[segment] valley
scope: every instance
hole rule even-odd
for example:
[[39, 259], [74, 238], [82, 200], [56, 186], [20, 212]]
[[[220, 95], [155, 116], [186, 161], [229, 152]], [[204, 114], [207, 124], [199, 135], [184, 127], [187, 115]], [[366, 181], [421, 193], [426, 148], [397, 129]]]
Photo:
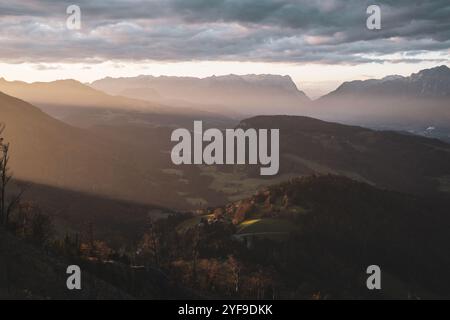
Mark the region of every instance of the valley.
[[289, 319], [303, 316], [297, 300], [450, 300], [450, 40], [450, 1], [380, 1], [375, 5], [359, 0], [221, 0], [81, 1], [17, 0], [0, 2], [0, 300], [145, 300], [152, 316], [160, 313], [169, 318], [255, 316]]
[[[3, 136], [11, 145], [11, 171], [14, 175], [14, 189], [27, 186], [18, 213], [38, 217], [44, 211], [51, 221], [52, 239], [64, 239], [46, 244], [59, 256], [77, 257], [92, 274], [121, 291], [108, 291], [117, 296], [155, 297], [154, 289], [161, 285], [172, 294], [191, 297], [206, 296], [251, 298], [275, 295], [279, 298], [312, 298], [318, 289], [328, 296], [337, 298], [370, 297], [359, 287], [359, 273], [369, 261], [381, 261], [389, 274], [385, 297], [416, 295], [422, 297], [445, 296], [446, 292], [429, 270], [440, 273], [449, 265], [443, 249], [432, 250], [449, 241], [445, 236], [449, 221], [445, 210], [449, 202], [450, 145], [429, 135], [421, 136], [409, 133], [398, 123], [396, 131], [389, 131], [390, 122], [363, 122], [364, 126], [350, 125], [365, 119], [354, 112], [351, 120], [340, 110], [343, 124], [297, 115], [261, 115], [237, 119], [228, 112], [211, 113], [196, 109], [186, 109], [106, 94], [75, 82], [40, 84], [9, 83], [3, 80], [0, 85], [21, 97], [0, 94], [0, 119], [6, 126]], [[253, 160], [246, 164], [241, 154], [239, 165], [222, 165], [220, 160], [208, 164], [178, 165], [171, 160], [177, 141], [171, 140], [174, 130], [190, 127], [201, 118], [204, 132], [258, 132], [272, 128], [279, 130], [279, 174], [272, 176], [261, 176], [260, 165]], [[123, 289], [126, 281], [113, 278], [117, 274], [139, 276], [149, 286]], [[233, 291], [233, 278], [238, 267], [246, 271], [242, 281], [249, 287]], [[63, 85], [69, 87], [79, 99], [80, 105], [74, 104], [70, 94], [52, 102]], [[433, 105], [426, 111], [439, 116], [443, 106]], [[224, 163], [232, 149], [222, 145]], [[410, 261], [408, 274], [401, 274], [405, 261]], [[24, 232], [18, 234], [27, 241], [35, 241]], [[333, 281], [323, 278], [323, 274], [336, 274]], [[335, 291], [344, 283], [349, 283], [346, 291]], [[182, 285], [173, 287], [165, 278]], [[189, 152], [180, 153], [194, 156], [189, 143]], [[407, 116], [401, 107], [396, 113]], [[412, 120], [416, 115], [411, 111], [408, 115]], [[37, 285], [31, 289], [40, 295]], [[439, 263], [439, 267], [430, 265], [431, 261]], [[193, 141], [190, 130], [184, 130]], [[115, 266], [107, 265], [110, 258]]]

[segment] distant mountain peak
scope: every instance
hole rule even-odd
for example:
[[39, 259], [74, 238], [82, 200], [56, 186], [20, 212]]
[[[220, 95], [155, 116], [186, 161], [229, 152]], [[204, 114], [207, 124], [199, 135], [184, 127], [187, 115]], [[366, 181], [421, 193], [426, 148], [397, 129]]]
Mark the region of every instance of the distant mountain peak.
[[326, 99], [331, 97], [348, 96], [361, 96], [370, 95], [396, 97], [419, 98], [446, 98], [450, 97], [450, 69], [445, 64], [434, 68], [422, 70], [407, 77], [396, 75], [388, 76], [381, 79], [373, 79], [362, 81], [362, 80], [343, 83], [337, 90], [323, 97]]
[[141, 75], [137, 77], [121, 78], [114, 79], [110, 78], [101, 79], [92, 83], [90, 87], [115, 95], [119, 94], [134, 98], [143, 99], [149, 101], [159, 101], [163, 104], [181, 101], [192, 105], [203, 106], [209, 111], [224, 113], [249, 115], [266, 114], [299, 114], [302, 107], [309, 103], [310, 99], [297, 86], [290, 76], [286, 75], [258, 74], [248, 74], [244, 75], [231, 74], [227, 75], [216, 75], [204, 78], [186, 77]]
[[80, 81], [73, 79], [59, 79], [61, 80], [56, 80], [52, 82], [55, 83], [71, 85], [80, 85], [84, 86]]
[[423, 77], [439, 77], [443, 76], [446, 77], [450, 77], [450, 68], [444, 65], [441, 66], [429, 69], [425, 69], [420, 71], [414, 74], [409, 78], [416, 79]]
[[436, 72], [443, 72], [450, 73], [450, 68], [445, 65], [442, 65], [440, 66], [428, 69], [421, 70], [419, 73]]
[[383, 81], [390, 81], [402, 79], [405, 79], [405, 77], [400, 75], [389, 75], [391, 76], [387, 76], [381, 79]]

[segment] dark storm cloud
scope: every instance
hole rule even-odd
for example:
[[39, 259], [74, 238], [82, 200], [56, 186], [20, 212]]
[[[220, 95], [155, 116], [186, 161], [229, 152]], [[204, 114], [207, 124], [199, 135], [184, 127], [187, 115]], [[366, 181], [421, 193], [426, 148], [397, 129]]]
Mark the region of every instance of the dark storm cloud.
[[[421, 0], [372, 1], [354, 0], [154, 0], [102, 1], [40, 0], [32, 1], [0, 2], [0, 59], [8, 61], [77, 61], [114, 59], [157, 60], [222, 60], [300, 62], [355, 63], [384, 60], [380, 55], [402, 54], [401, 61], [417, 61], [416, 53], [434, 52], [440, 54], [449, 53], [450, 43], [450, 0], [425, 1]], [[79, 33], [65, 29], [66, 7], [75, 3], [82, 8], [82, 29]], [[366, 8], [372, 4], [379, 4], [382, 9], [382, 30], [372, 31], [366, 29]]]

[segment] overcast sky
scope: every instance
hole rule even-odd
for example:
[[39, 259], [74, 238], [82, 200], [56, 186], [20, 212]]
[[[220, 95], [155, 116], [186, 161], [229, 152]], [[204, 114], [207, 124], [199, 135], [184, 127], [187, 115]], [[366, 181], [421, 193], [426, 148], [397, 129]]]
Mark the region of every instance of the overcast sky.
[[[449, 63], [450, 53], [450, 0], [392, 0], [376, 1], [354, 0], [132, 0], [89, 1], [85, 0], [14, 0], [0, 0], [0, 76], [30, 81], [72, 77], [84, 81], [90, 81], [107, 75], [118, 76], [142, 74], [160, 74], [206, 76], [214, 74], [273, 73], [290, 74], [302, 88], [314, 96], [330, 89], [341, 81], [383, 76], [394, 73], [405, 75], [423, 68]], [[366, 8], [372, 4], [379, 4], [382, 10], [382, 29], [377, 32], [366, 29]], [[82, 30], [68, 30], [66, 26], [66, 8], [73, 4], [79, 5], [82, 13]]]

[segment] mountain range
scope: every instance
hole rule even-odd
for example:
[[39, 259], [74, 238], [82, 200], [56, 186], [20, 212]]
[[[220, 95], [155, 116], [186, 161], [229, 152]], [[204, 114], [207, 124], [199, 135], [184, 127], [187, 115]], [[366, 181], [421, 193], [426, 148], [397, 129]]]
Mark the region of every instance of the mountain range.
[[[177, 208], [185, 208], [222, 203], [250, 193], [260, 186], [280, 182], [293, 176], [320, 173], [342, 174], [380, 187], [419, 194], [439, 192], [448, 188], [449, 166], [449, 146], [444, 143], [411, 135], [369, 130], [359, 126], [350, 126], [303, 117], [263, 116], [242, 120], [239, 126], [245, 128], [279, 128], [281, 132], [281, 173], [275, 180], [261, 179], [251, 167], [225, 168], [195, 166], [177, 167], [170, 162], [170, 135], [173, 127], [191, 127], [194, 120], [209, 118], [210, 124], [223, 128], [235, 127], [237, 123], [222, 115], [182, 108], [170, 107], [141, 100], [112, 95], [118, 92], [106, 93], [72, 80], [30, 84], [0, 80], [0, 89], [36, 104], [46, 113], [31, 104], [4, 94], [0, 95], [0, 120], [8, 126], [4, 137], [12, 143], [13, 169], [17, 179], [51, 186], [149, 204], [156, 204]], [[413, 111], [418, 109], [429, 117], [419, 117], [424, 124], [429, 123], [431, 133], [449, 125], [445, 84], [450, 68], [440, 67], [423, 71], [408, 78], [397, 77], [345, 84], [335, 92], [319, 100], [313, 107], [319, 118], [333, 118], [334, 113], [341, 116], [344, 123], [358, 123], [366, 118], [370, 120], [367, 126], [404, 132], [400, 123], [414, 124], [419, 119]], [[231, 76], [199, 81], [188, 78], [178, 79], [182, 83], [201, 83], [206, 87], [211, 86], [210, 81], [220, 83], [217, 87], [223, 89], [226, 82], [231, 89], [241, 81], [254, 84], [254, 88], [275, 87], [278, 91], [299, 92], [288, 77], [251, 76], [237, 77]], [[372, 96], [374, 92], [383, 92], [386, 104], [367, 107], [367, 96]], [[410, 99], [415, 103], [402, 109], [391, 101], [410, 100], [407, 95], [417, 94], [421, 86], [423, 98]], [[150, 81], [170, 83], [176, 79], [167, 78], [139, 77]], [[392, 98], [394, 83], [401, 87], [402, 98]], [[352, 112], [347, 113], [346, 107], [336, 102], [345, 101]], [[425, 104], [439, 100], [441, 104]], [[168, 197], [167, 190], [176, 192]], [[388, 113], [374, 113], [384, 109]], [[109, 79], [119, 87], [115, 80]]]
[[380, 79], [345, 82], [334, 91], [314, 101], [310, 100], [297, 86], [289, 76], [261, 75], [247, 75], [241, 76], [233, 75], [207, 78], [142, 76], [127, 78], [106, 78], [90, 83], [91, 87], [111, 94], [184, 108], [191, 108], [204, 110], [241, 120], [247, 117], [259, 115], [302, 115], [329, 121], [364, 126], [375, 129], [401, 131], [450, 141], [450, 108], [448, 108], [450, 96], [450, 69], [446, 65], [420, 71], [408, 77], [393, 75]]
[[[449, 146], [440, 141], [391, 132], [382, 132], [356, 127], [321, 121], [305, 117], [274, 116], [262, 116], [243, 120], [239, 126], [243, 128], [279, 128], [281, 133], [280, 175], [273, 180], [262, 179], [252, 167], [223, 168], [199, 166], [174, 166], [170, 160], [171, 141], [171, 126], [162, 122], [157, 126], [143, 122], [131, 122], [125, 117], [119, 117], [112, 121], [95, 121], [87, 128], [78, 128], [53, 118], [32, 105], [16, 98], [1, 93], [0, 98], [0, 118], [7, 126], [4, 137], [12, 143], [12, 168], [17, 179], [63, 188], [143, 203], [161, 205], [176, 208], [186, 208], [210, 204], [219, 204], [252, 192], [260, 186], [283, 181], [293, 176], [321, 173], [341, 174], [382, 187], [400, 191], [418, 193], [435, 193], [446, 189], [450, 172]], [[137, 113], [135, 119], [145, 120], [145, 114]], [[193, 119], [184, 119], [191, 127]]]
[[131, 78], [107, 78], [90, 83], [93, 88], [112, 94], [119, 95], [172, 105], [183, 106], [195, 105], [196, 107], [228, 115], [243, 116], [263, 114], [273, 114], [275, 108], [279, 114], [297, 114], [301, 111], [301, 107], [310, 102], [309, 98], [300, 90], [289, 76], [267, 75], [243, 75], [215, 76], [201, 79], [190, 77], [164, 77], [142, 76]]
[[303, 115], [328, 121], [364, 126], [375, 129], [401, 131], [450, 141], [450, 108], [448, 108], [450, 93], [450, 70], [446, 65], [424, 70], [407, 77], [392, 75], [379, 80], [354, 81], [344, 83], [334, 91], [315, 101], [311, 101], [294, 83], [289, 76], [262, 75], [226, 76], [205, 78], [140, 76], [132, 78], [107, 78], [93, 82], [89, 86], [73, 80], [63, 80], [46, 83], [30, 83], [0, 79], [0, 91], [32, 103], [55, 118], [80, 127], [88, 127], [99, 124], [123, 123], [125, 118], [128, 123], [140, 123], [158, 125], [184, 126], [196, 119], [203, 119], [212, 126], [225, 127], [245, 118], [258, 115]]
[[423, 70], [408, 77], [405, 77], [396, 75], [388, 76], [380, 80], [370, 80], [346, 82], [334, 91], [320, 99], [325, 100], [337, 97], [362, 97], [366, 95], [370, 97], [377, 95], [383, 97], [408, 98], [430, 98], [435, 99], [444, 98], [450, 98], [450, 68], [444, 65], [431, 69]]
[[389, 76], [379, 80], [354, 81], [344, 83], [336, 90], [314, 102], [313, 106], [306, 114], [317, 118], [344, 123], [362, 125], [378, 129], [384, 129], [408, 132], [450, 141], [450, 70], [446, 65], [430, 69], [423, 70], [408, 77], [396, 76]]
[[[339, 292], [339, 296], [367, 296], [360, 287], [360, 274], [374, 259], [386, 266], [388, 293], [394, 297], [403, 297], [411, 292], [426, 296], [445, 296], [447, 291], [439, 274], [448, 269], [448, 216], [446, 212], [450, 190], [450, 145], [441, 140], [398, 131], [431, 123], [437, 129], [449, 124], [447, 84], [448, 68], [440, 67], [406, 77], [393, 76], [384, 79], [344, 84], [335, 92], [315, 102], [310, 102], [287, 78], [269, 77], [267, 82], [256, 76], [220, 78], [219, 84], [208, 84], [202, 90], [180, 84], [186, 97], [197, 89], [199, 100], [203, 99], [201, 92], [210, 85], [218, 96], [236, 92], [235, 100], [228, 100], [230, 108], [224, 111], [225, 105], [211, 113], [205, 105], [173, 99], [175, 106], [162, 103], [163, 90], [148, 90], [157, 102], [145, 101], [145, 97], [124, 97], [120, 94], [139, 93], [138, 88], [122, 92], [105, 92], [71, 80], [29, 84], [0, 80], [0, 103], [0, 122], [7, 126], [2, 135], [11, 144], [10, 165], [15, 184], [26, 183], [29, 187], [22, 200], [37, 202], [46, 213], [53, 213], [59, 234], [87, 232], [95, 225], [95, 236], [119, 250], [136, 254], [136, 246], [152, 219], [170, 217], [159, 221], [166, 226], [164, 245], [174, 241], [174, 247], [165, 248], [171, 255], [180, 250], [172, 280], [179, 281], [195, 261], [190, 261], [192, 227], [200, 229], [199, 234], [211, 232], [211, 237], [201, 240], [199, 253], [223, 263], [223, 257], [238, 251], [251, 268], [267, 263], [278, 268], [276, 273], [267, 273], [294, 295], [309, 296], [321, 288], [328, 294]], [[171, 134], [174, 128], [191, 128], [193, 120], [207, 119], [208, 126], [264, 129], [275, 128], [280, 130], [280, 174], [272, 178], [260, 177], [258, 166], [174, 166], [170, 160]], [[57, 286], [41, 287], [47, 281], [60, 282], [63, 262], [31, 247], [0, 229], [0, 258], [14, 268], [11, 276], [18, 279], [10, 291], [0, 282], [0, 296], [24, 296], [24, 290], [38, 297], [67, 297]], [[174, 289], [159, 272], [140, 270], [109, 262], [90, 266], [87, 285], [97, 297], [130, 297], [136, 290], [127, 290], [127, 280], [139, 275], [145, 281], [162, 281], [162, 286], [144, 285], [150, 291], [143, 296], [160, 297], [161, 288], [170, 293]], [[265, 111], [273, 114], [239, 118], [239, 123], [228, 116], [238, 111], [236, 100], [255, 112], [259, 109], [245, 99], [247, 91], [273, 106]], [[362, 123], [365, 127], [326, 121], [304, 116], [280, 116], [281, 92], [286, 92], [294, 112], [305, 110], [322, 119], [340, 116], [340, 123]], [[248, 252], [231, 240], [248, 241], [257, 248]], [[39, 278], [29, 279], [33, 268], [39, 271]], [[174, 214], [174, 211], [194, 211], [200, 214]], [[367, 127], [388, 128], [392, 131], [373, 130]], [[178, 269], [186, 258], [188, 269]], [[299, 100], [306, 102], [307, 106], [296, 104]], [[329, 274], [337, 275], [330, 283]], [[345, 292], [339, 289], [350, 283]]]
[[2, 78], [0, 82], [0, 92], [19, 98], [36, 106], [54, 118], [79, 127], [90, 127], [94, 125], [117, 122], [124, 123], [142, 123], [154, 126], [166, 125], [179, 126], [189, 123], [195, 119], [200, 118], [216, 126], [220, 126], [229, 121], [227, 117], [210, 112], [188, 107], [180, 108], [164, 105], [157, 103], [115, 95], [108, 94], [74, 80], [61, 80], [50, 82], [39, 82], [29, 83], [18, 81], [8, 81]]

